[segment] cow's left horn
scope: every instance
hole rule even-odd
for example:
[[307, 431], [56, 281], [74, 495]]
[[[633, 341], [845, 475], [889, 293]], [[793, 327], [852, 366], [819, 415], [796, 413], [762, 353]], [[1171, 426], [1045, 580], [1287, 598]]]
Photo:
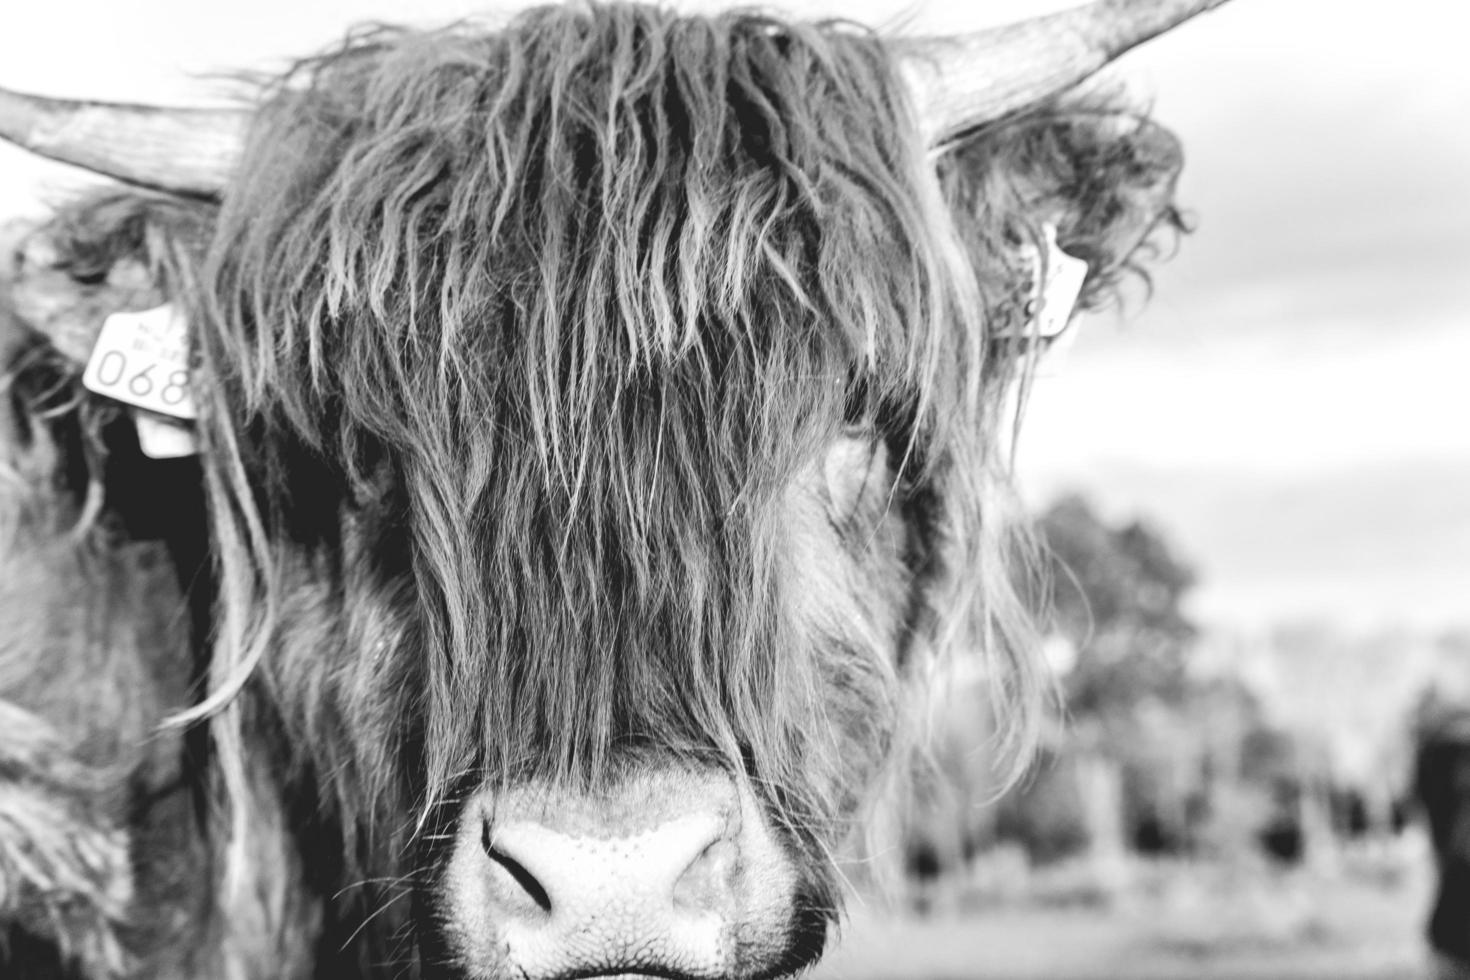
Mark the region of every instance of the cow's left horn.
[[224, 188], [240, 156], [249, 114], [239, 110], [155, 107], [67, 100], [23, 94], [0, 89], [0, 137], [34, 153], [128, 182], [174, 193], [207, 197], [217, 196]]
[[928, 145], [936, 148], [963, 133], [1042, 100], [1079, 83], [1128, 50], [1228, 0], [1099, 0], [1088, 5], [968, 35], [914, 39], [900, 42], [896, 48]]

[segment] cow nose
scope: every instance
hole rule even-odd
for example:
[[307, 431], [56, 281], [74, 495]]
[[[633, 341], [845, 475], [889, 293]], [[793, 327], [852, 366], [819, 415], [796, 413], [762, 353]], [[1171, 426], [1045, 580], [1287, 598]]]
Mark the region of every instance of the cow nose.
[[593, 796], [541, 787], [524, 787], [500, 794], [481, 812], [479, 876], [485, 915], [512, 973], [533, 978], [574, 975], [663, 974], [715, 976], [726, 973], [735, 935], [748, 929], [751, 882], [747, 881], [752, 861], [768, 869], [777, 859], [749, 824], [762, 822], [748, 813], [733, 783], [723, 776], [640, 780], [629, 788]]
[[495, 897], [504, 921], [519, 920], [528, 930], [575, 931], [595, 926], [617, 933], [619, 925], [662, 923], [677, 932], [718, 926], [717, 916], [729, 907], [734, 845], [727, 837], [729, 814], [707, 809], [675, 817], [626, 836], [598, 838], [563, 833], [535, 820], [516, 820], [486, 825], [485, 839]]

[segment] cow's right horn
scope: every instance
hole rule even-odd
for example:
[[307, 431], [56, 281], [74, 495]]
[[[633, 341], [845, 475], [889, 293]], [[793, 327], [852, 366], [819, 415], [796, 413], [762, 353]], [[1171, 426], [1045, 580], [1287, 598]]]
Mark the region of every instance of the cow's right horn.
[[167, 108], [68, 100], [23, 94], [0, 88], [0, 137], [36, 154], [139, 185], [183, 195], [216, 198], [228, 182], [242, 150], [249, 113], [230, 109]]
[[1083, 81], [1128, 50], [1204, 12], [1224, 4], [1228, 0], [1096, 0], [1090, 4], [1012, 24], [964, 35], [907, 39], [894, 45], [928, 145], [939, 149], [958, 136], [1051, 97]]

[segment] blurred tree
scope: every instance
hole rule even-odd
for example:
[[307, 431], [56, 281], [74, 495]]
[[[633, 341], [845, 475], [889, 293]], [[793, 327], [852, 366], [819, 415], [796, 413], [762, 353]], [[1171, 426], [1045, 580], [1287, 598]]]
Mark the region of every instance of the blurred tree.
[[1127, 874], [1124, 860], [1129, 850], [1178, 851], [1192, 846], [1191, 828], [1199, 822], [1210, 749], [1196, 722], [1196, 709], [1217, 709], [1213, 701], [1197, 706], [1186, 658], [1198, 632], [1181, 608], [1195, 575], [1160, 533], [1143, 521], [1108, 525], [1081, 496], [1068, 496], [1051, 505], [1037, 523], [1051, 582], [1051, 601], [1032, 597], [1057, 654], [1049, 657], [1064, 696], [1066, 717], [1047, 727], [1044, 747], [1031, 774], [996, 805], [990, 805], [999, 786], [986, 742], [995, 729], [987, 710], [987, 678], [955, 679], [935, 722], [934, 778], [921, 783], [905, 831], [909, 874], [919, 883], [939, 880], [997, 842], [1019, 845], [1037, 865], [1085, 857], [1096, 882], [1111, 886]]
[[1117, 864], [1128, 850], [1160, 852], [1189, 849], [1201, 786], [1204, 745], [1187, 709], [1191, 690], [1186, 657], [1198, 631], [1181, 609], [1184, 598], [1196, 579], [1194, 572], [1155, 528], [1140, 520], [1116, 524], [1106, 523], [1083, 497], [1071, 494], [1056, 501], [1037, 522], [1049, 563], [1051, 631], [1065, 638], [1076, 654], [1062, 681], [1071, 751], [1090, 776], [1081, 783], [1091, 840], [1087, 850], [1098, 865]]
[[1181, 610], [1182, 599], [1195, 581], [1194, 570], [1177, 556], [1159, 532], [1140, 520], [1113, 527], [1103, 522], [1084, 498], [1073, 494], [1057, 500], [1039, 520], [1039, 530], [1046, 548], [1053, 591], [1054, 627], [1076, 647], [1076, 663], [1063, 681], [1068, 711], [1079, 721], [1131, 715], [1140, 704], [1150, 701], [1178, 705], [1186, 694], [1185, 653], [1198, 631]]

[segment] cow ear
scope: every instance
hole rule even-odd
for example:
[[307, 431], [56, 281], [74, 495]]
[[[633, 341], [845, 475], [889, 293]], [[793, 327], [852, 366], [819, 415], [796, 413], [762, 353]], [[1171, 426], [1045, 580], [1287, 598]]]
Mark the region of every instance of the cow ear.
[[1185, 224], [1173, 198], [1183, 159], [1179, 142], [1167, 129], [1136, 113], [1126, 112], [1096, 100], [1048, 105], [986, 128], [955, 145], [938, 164], [963, 239], [983, 255], [1014, 254], [1015, 246], [1043, 242], [1047, 224], [1056, 227], [1056, 240], [1063, 251], [1087, 262], [1089, 269], [1079, 304], [1090, 310], [1104, 304], [1128, 272], [1143, 273], [1143, 261], [1154, 256], [1153, 233], [1158, 230], [1185, 231]]
[[110, 262], [82, 261], [59, 240], [50, 226], [43, 226], [28, 233], [11, 253], [10, 303], [18, 319], [31, 331], [45, 337], [66, 360], [80, 367], [86, 364], [106, 316], [121, 310], [147, 309], [163, 302], [145, 263], [132, 256], [114, 256]]
[[90, 355], [104, 320], [115, 312], [152, 309], [164, 303], [191, 278], [213, 212], [206, 206], [128, 190], [108, 191], [67, 207], [43, 224], [12, 229], [0, 255], [0, 284], [17, 319], [29, 330], [41, 335], [79, 371]]

